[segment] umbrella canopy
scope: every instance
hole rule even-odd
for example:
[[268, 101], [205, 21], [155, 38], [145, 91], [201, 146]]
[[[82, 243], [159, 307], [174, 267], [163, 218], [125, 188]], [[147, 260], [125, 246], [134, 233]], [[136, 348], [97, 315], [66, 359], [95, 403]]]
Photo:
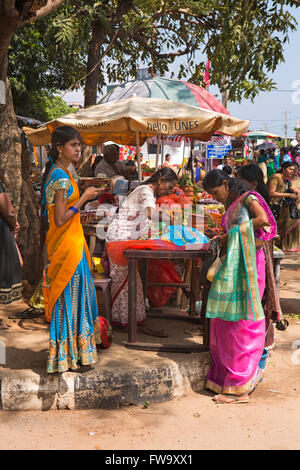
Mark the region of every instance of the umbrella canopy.
[[245, 136], [249, 138], [251, 140], [263, 139], [270, 138], [280, 138], [280, 136], [275, 134], [270, 133], [265, 131], [252, 131], [245, 134]]
[[84, 143], [88, 145], [95, 145], [110, 140], [125, 145], [136, 145], [137, 133], [142, 144], [149, 136], [158, 135], [183, 135], [207, 142], [216, 130], [234, 136], [241, 136], [246, 130], [250, 122], [197, 107], [181, 104], [175, 101], [136, 97], [132, 97], [127, 99], [96, 105], [56, 119], [37, 129], [23, 128], [29, 141], [35, 146], [43, 145], [50, 142], [52, 132], [59, 126], [68, 125], [77, 129], [81, 136]]
[[225, 114], [231, 115], [219, 100], [204, 88], [190, 83], [175, 79], [171, 79], [156, 77], [151, 78], [134, 80], [118, 85], [102, 98], [99, 103], [104, 103], [126, 99], [134, 96], [176, 101], [176, 102], [198, 107]]
[[278, 148], [278, 147], [275, 143], [271, 142], [265, 142], [255, 147], [255, 150], [274, 150]]

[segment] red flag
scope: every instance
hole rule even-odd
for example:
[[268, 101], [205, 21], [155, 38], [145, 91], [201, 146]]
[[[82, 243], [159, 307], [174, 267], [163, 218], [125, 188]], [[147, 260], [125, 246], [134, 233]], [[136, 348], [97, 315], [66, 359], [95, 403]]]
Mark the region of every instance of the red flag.
[[210, 86], [209, 85], [209, 77], [210, 63], [209, 58], [208, 60], [207, 58], [206, 69], [204, 80], [206, 87]]

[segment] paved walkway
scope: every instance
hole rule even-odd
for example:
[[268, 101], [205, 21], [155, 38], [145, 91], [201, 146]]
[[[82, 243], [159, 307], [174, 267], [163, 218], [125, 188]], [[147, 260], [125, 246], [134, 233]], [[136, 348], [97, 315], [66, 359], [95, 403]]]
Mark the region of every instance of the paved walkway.
[[[1, 395], [1, 407], [6, 410], [21, 409], [53, 409], [116, 408], [122, 405], [143, 403], [148, 400], [155, 401], [168, 400], [175, 396], [180, 396], [190, 390], [202, 390], [210, 361], [209, 353], [168, 353], [133, 350], [127, 349], [124, 344], [127, 340], [127, 330], [118, 329], [114, 331], [112, 348], [98, 352], [99, 361], [91, 369], [84, 372], [68, 372], [61, 374], [46, 374], [49, 331], [46, 325], [36, 325], [32, 322], [32, 327], [45, 328], [37, 330], [30, 330], [22, 328], [20, 321], [7, 319], [11, 314], [26, 309], [26, 304], [14, 304], [0, 309], [0, 317], [12, 327], [7, 330], [0, 330], [0, 340], [5, 347], [5, 364], [0, 365]], [[159, 342], [190, 345], [202, 342], [202, 337], [190, 335], [184, 332], [191, 329], [192, 324], [184, 321], [150, 319], [146, 322], [151, 329], [164, 329], [168, 334], [168, 338], [159, 338]], [[145, 334], [139, 328], [138, 341], [157, 342], [158, 339]], [[31, 328], [27, 321], [25, 326]]]

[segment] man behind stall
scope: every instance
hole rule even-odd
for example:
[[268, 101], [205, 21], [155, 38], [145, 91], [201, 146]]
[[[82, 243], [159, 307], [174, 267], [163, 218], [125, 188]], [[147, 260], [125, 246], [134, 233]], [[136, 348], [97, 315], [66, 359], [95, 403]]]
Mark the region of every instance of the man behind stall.
[[118, 145], [114, 144], [110, 144], [103, 147], [103, 159], [98, 164], [95, 169], [95, 177], [101, 174], [105, 174], [109, 178], [119, 175], [131, 180], [134, 175], [136, 170], [135, 166], [127, 166], [125, 162], [119, 161], [119, 149]]

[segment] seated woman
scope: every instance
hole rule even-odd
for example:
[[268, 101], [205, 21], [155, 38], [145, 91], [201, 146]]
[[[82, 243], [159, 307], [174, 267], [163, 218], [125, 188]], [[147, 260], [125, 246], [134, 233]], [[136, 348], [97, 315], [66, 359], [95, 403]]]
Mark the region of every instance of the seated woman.
[[[261, 243], [272, 238], [276, 235], [276, 224], [268, 206], [262, 197], [239, 180], [235, 178], [231, 178], [223, 172], [218, 170], [212, 170], [204, 177], [203, 188], [212, 195], [214, 199], [224, 204], [226, 209], [222, 222], [224, 233], [220, 238], [220, 246], [225, 248], [226, 256], [221, 267], [215, 276], [210, 289], [207, 306], [206, 315], [210, 320], [210, 348], [212, 359], [212, 363], [205, 386], [219, 395], [214, 396], [214, 401], [221, 403], [249, 402], [249, 393], [253, 391], [257, 383], [262, 380], [263, 371], [259, 364], [264, 350], [265, 340], [265, 318], [261, 303], [261, 299], [265, 288], [265, 258]], [[258, 245], [256, 249], [256, 240]]]
[[[127, 326], [128, 322], [128, 267], [117, 263], [115, 258], [116, 250], [116, 246], [111, 242], [121, 242], [127, 240], [137, 240], [143, 238], [148, 238], [148, 233], [151, 225], [151, 221], [160, 219], [170, 223], [170, 216], [163, 211], [156, 211], [156, 198], [170, 194], [177, 182], [177, 177], [175, 172], [169, 168], [164, 168], [159, 170], [129, 194], [120, 204], [119, 212], [114, 218], [107, 231], [107, 245], [110, 267], [110, 276], [112, 280], [112, 285], [111, 289], [112, 297], [112, 310], [111, 314], [112, 322], [123, 327]], [[146, 318], [145, 305], [141, 280], [138, 274], [137, 285], [137, 323], [142, 325]]]
[[300, 200], [300, 190], [296, 188], [292, 180], [294, 176], [295, 168], [295, 164], [292, 162], [284, 162], [282, 165], [282, 172], [273, 174], [268, 181], [268, 185], [270, 198], [270, 205], [277, 221], [278, 233], [280, 238], [276, 245], [284, 251], [300, 251], [300, 213], [297, 206]]

